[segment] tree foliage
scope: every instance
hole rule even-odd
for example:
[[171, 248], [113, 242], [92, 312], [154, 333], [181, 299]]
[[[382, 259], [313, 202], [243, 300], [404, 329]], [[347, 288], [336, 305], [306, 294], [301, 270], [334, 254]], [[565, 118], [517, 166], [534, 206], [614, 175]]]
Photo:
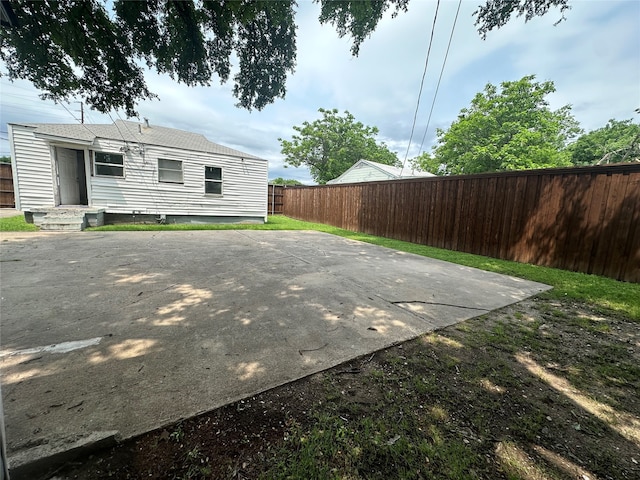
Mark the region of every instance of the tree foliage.
[[304, 185], [300, 181], [293, 179], [285, 179], [281, 177], [279, 177], [270, 181], [269, 183], [273, 185], [285, 185], [289, 186]]
[[294, 3], [287, 1], [186, 1], [170, 0], [138, 1], [114, 0], [111, 15], [100, 0], [61, 0], [13, 3], [18, 26], [2, 30], [0, 56], [5, 63], [10, 78], [28, 79], [38, 88], [45, 92], [44, 97], [59, 100], [75, 96], [84, 98], [89, 105], [103, 113], [115, 108], [124, 108], [129, 116], [135, 115], [135, 105], [142, 99], [155, 97], [147, 88], [139, 61], [143, 60], [149, 67], [187, 85], [209, 85], [215, 75], [224, 83], [231, 75], [233, 54], [238, 58], [238, 70], [234, 77], [233, 93], [240, 107], [261, 109], [276, 98], [285, 96], [286, 73], [293, 71], [295, 63], [295, 40]]
[[556, 22], [556, 25], [564, 19], [564, 12], [570, 8], [569, 0], [487, 0], [484, 6], [480, 6], [474, 13], [476, 17], [476, 25], [481, 36], [485, 39], [488, 32], [494, 29], [504, 26], [511, 18], [514, 13], [516, 17], [524, 16], [526, 22], [537, 16], [545, 15], [553, 7], [558, 7], [562, 15], [560, 19]]
[[467, 174], [498, 171], [556, 167], [570, 164], [569, 156], [565, 149], [568, 140], [580, 133], [578, 123], [571, 114], [571, 107], [567, 105], [555, 111], [551, 110], [545, 97], [556, 90], [552, 81], [536, 82], [534, 76], [525, 76], [521, 80], [502, 83], [500, 88], [488, 83], [483, 92], [476, 94], [469, 108], [464, 108], [448, 130], [437, 129], [437, 143], [432, 154], [425, 154], [413, 160], [421, 169], [438, 174]]
[[279, 138], [286, 164], [297, 167], [302, 165], [306, 165], [315, 181], [322, 184], [339, 176], [359, 160], [364, 159], [384, 164], [399, 166], [399, 161], [395, 153], [390, 151], [384, 142], [378, 144], [375, 138], [378, 133], [377, 127], [366, 126], [360, 122], [355, 121], [354, 116], [346, 110], [341, 116], [337, 109], [327, 110], [320, 108], [321, 118], [310, 123], [305, 121], [302, 125], [292, 127], [297, 132], [290, 141]]
[[351, 51], [354, 56], [358, 55], [360, 45], [374, 30], [385, 12], [393, 5], [395, 9], [392, 15], [394, 17], [401, 11], [406, 12], [409, 0], [389, 0], [349, 1], [321, 0], [321, 13], [319, 19], [321, 23], [331, 23], [336, 29], [340, 38], [349, 35], [353, 40]]
[[611, 118], [604, 127], [592, 131], [581, 136], [567, 148], [571, 156], [571, 162], [578, 166], [602, 163], [611, 163], [640, 161], [640, 125], [633, 123], [631, 119], [620, 121]]
[[[278, 98], [284, 98], [287, 75], [294, 71], [296, 55], [295, 1], [286, 0], [158, 0], [140, 1], [112, 0], [112, 10], [108, 11], [103, 0], [11, 1], [15, 16], [14, 25], [2, 27], [0, 37], [0, 55], [10, 79], [27, 79], [43, 92], [42, 97], [57, 101], [80, 97], [94, 109], [104, 113], [114, 109], [124, 109], [128, 116], [135, 116], [137, 102], [156, 97], [147, 87], [141, 60], [149, 68], [187, 85], [210, 85], [215, 77], [225, 84], [233, 73], [233, 94], [238, 100], [237, 106], [248, 109], [261, 109]], [[321, 5], [320, 22], [332, 24], [340, 36], [352, 37], [352, 54], [357, 55], [361, 44], [374, 30], [385, 12], [392, 9], [394, 15], [407, 10], [408, 0], [314, 0]], [[504, 25], [513, 12], [528, 18], [546, 13], [550, 6], [559, 4], [564, 11], [568, 0], [489, 0], [476, 13], [476, 23], [481, 34]], [[231, 64], [237, 58], [237, 71]]]

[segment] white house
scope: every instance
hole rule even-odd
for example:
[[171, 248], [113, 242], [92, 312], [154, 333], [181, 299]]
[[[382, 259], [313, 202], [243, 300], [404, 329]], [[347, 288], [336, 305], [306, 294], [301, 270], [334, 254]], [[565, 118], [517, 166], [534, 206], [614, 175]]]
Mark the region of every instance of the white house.
[[411, 169], [411, 168], [404, 169], [367, 160], [361, 159], [338, 177], [327, 182], [327, 184], [337, 184], [365, 182], [423, 177], [430, 177], [436, 175], [429, 173]]
[[8, 125], [14, 182], [16, 208], [33, 215], [35, 222], [54, 207], [58, 213], [67, 205], [104, 214], [107, 222], [136, 216], [138, 220], [166, 222], [265, 222], [267, 214], [268, 161], [209, 141], [202, 135], [165, 127], [120, 120], [112, 124], [64, 124], [14, 123]]

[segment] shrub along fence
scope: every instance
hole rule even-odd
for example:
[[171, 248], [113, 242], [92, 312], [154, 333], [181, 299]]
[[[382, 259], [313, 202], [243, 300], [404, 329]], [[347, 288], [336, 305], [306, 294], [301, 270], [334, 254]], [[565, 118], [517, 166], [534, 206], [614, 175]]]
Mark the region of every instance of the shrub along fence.
[[587, 273], [591, 273], [631, 282], [640, 282], [640, 163], [563, 169], [552, 169], [337, 185], [288, 188], [284, 190], [284, 214], [293, 218], [327, 224], [355, 231], [458, 251]]

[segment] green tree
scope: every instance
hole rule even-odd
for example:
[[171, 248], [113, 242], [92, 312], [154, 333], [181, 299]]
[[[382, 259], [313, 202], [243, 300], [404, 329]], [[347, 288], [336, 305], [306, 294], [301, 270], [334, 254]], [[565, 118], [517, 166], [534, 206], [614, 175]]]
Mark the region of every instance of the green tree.
[[480, 6], [474, 13], [476, 17], [476, 25], [480, 34], [485, 38], [488, 32], [494, 29], [504, 26], [511, 18], [514, 13], [516, 17], [524, 16], [526, 22], [537, 16], [545, 15], [553, 7], [558, 7], [562, 15], [555, 25], [564, 20], [564, 12], [571, 8], [569, 4], [569, 0], [487, 0], [484, 6]]
[[570, 165], [570, 157], [565, 148], [568, 140], [581, 132], [577, 122], [571, 114], [571, 107], [567, 105], [557, 110], [551, 110], [545, 97], [556, 90], [552, 81], [536, 82], [534, 76], [525, 76], [521, 80], [502, 83], [500, 88], [488, 83], [483, 92], [476, 94], [469, 108], [462, 109], [458, 117], [447, 130], [437, 129], [437, 143], [432, 154], [425, 154], [412, 161], [421, 169], [438, 174], [467, 174], [498, 171], [556, 167]]
[[303, 185], [300, 181], [293, 179], [285, 179], [281, 177], [272, 180], [268, 183], [275, 185], [285, 185], [290, 186]]
[[315, 181], [322, 184], [339, 176], [360, 159], [365, 159], [384, 164], [399, 166], [399, 161], [395, 153], [390, 151], [384, 142], [378, 144], [375, 138], [378, 133], [377, 127], [365, 126], [360, 122], [356, 122], [354, 116], [347, 111], [341, 116], [337, 109], [327, 110], [320, 108], [321, 118], [310, 123], [305, 121], [301, 126], [294, 126], [293, 129], [298, 133], [294, 134], [291, 141], [279, 138], [286, 164], [297, 167], [306, 165]]
[[16, 2], [12, 3], [17, 19], [17, 26], [2, 29], [0, 56], [5, 63], [10, 78], [25, 78], [45, 92], [42, 97], [60, 100], [75, 96], [84, 98], [89, 105], [101, 112], [107, 112], [114, 108], [124, 108], [129, 116], [134, 116], [137, 101], [156, 96], [148, 90], [139, 60], [178, 81], [190, 85], [209, 85], [214, 74], [224, 83], [230, 77], [232, 54], [238, 57], [239, 71], [235, 76], [233, 93], [241, 107], [261, 109], [275, 98], [284, 96], [286, 76], [295, 66], [295, 31], [293, 3], [286, 1], [136, 1], [114, 0], [111, 15], [100, 0], [61, 0], [44, 2]]
[[[137, 102], [156, 97], [146, 86], [142, 64], [187, 85], [209, 85], [215, 77], [225, 84], [231, 75], [232, 59], [237, 58], [238, 71], [233, 76], [233, 94], [238, 100], [237, 106], [248, 109], [261, 109], [276, 99], [285, 97], [286, 76], [294, 70], [296, 55], [295, 2], [290, 0], [164, 0], [142, 1], [114, 0], [109, 12], [103, 0], [38, 1], [2, 2], [9, 14], [8, 25], [0, 29], [0, 55], [10, 79], [26, 79], [43, 92], [42, 97], [57, 100], [81, 98], [91, 107], [103, 113], [122, 108], [130, 116], [135, 116]], [[340, 37], [351, 36], [352, 54], [357, 55], [361, 44], [374, 30], [385, 12], [392, 8], [394, 15], [407, 10], [408, 0], [313, 0], [321, 4], [320, 22], [333, 24]], [[513, 12], [528, 18], [546, 13], [550, 5], [565, 5], [568, 0], [490, 0], [476, 12], [479, 33], [483, 34], [504, 24]]]
[[0, 163], [11, 163], [11, 157], [9, 156], [1, 156], [0, 159]]
[[619, 121], [612, 119], [604, 127], [594, 130], [579, 137], [576, 141], [569, 145], [567, 149], [571, 157], [571, 161], [575, 166], [588, 165], [600, 163], [611, 163], [640, 161], [640, 125], [632, 123], [632, 119]]

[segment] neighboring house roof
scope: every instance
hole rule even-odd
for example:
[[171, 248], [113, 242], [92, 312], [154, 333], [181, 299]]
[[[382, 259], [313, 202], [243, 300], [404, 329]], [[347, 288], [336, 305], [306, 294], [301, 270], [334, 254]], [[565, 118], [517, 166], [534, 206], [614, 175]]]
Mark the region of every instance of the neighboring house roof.
[[341, 181], [346, 179], [345, 183], [352, 181], [366, 181], [368, 180], [347, 180], [350, 173], [356, 170], [364, 168], [371, 168], [378, 171], [389, 179], [397, 179], [421, 177], [431, 177], [436, 176], [432, 173], [406, 168], [404, 170], [398, 167], [379, 163], [367, 160], [361, 159], [352, 166], [340, 176], [327, 182], [327, 184], [344, 183]]
[[53, 124], [31, 123], [15, 123], [13, 124], [34, 128], [34, 134], [39, 137], [53, 140], [66, 141], [76, 141], [91, 144], [98, 138], [116, 140], [132, 143], [171, 147], [180, 149], [254, 159], [261, 158], [210, 141], [202, 135], [181, 130], [153, 125], [149, 126], [137, 122], [118, 120], [111, 124]]

